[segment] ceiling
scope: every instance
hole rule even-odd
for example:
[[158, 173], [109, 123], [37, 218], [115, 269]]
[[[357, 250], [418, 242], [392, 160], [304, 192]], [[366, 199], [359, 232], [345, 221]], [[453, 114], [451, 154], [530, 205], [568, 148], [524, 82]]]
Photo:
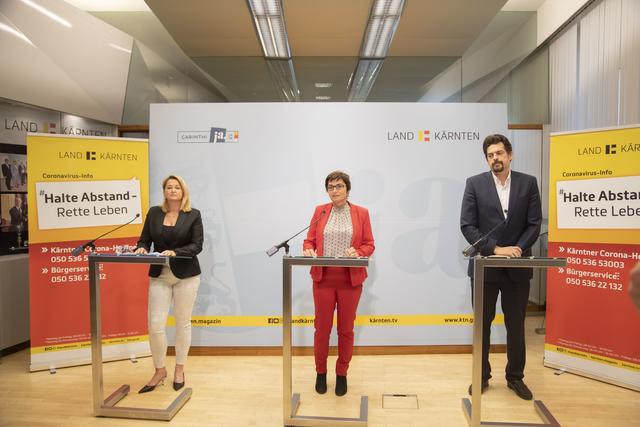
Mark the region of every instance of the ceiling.
[[[144, 0], [150, 11], [92, 12], [96, 16], [130, 33], [137, 31], [141, 35], [131, 34], [151, 48], [169, 55], [171, 50], [181, 50], [205, 75], [198, 78], [203, 85], [206, 80], [228, 100], [239, 102], [263, 102], [280, 100], [261, 50], [246, 0]], [[406, 0], [404, 10], [386, 59], [367, 100], [377, 102], [415, 102], [423, 96], [425, 86], [457, 61], [490, 26], [507, 1], [503, 0]], [[316, 101], [319, 95], [324, 100], [340, 102], [347, 100], [347, 84], [356, 67], [361, 43], [373, 0], [282, 0], [295, 75], [302, 101]], [[538, 7], [540, 0], [511, 0], [512, 11]], [[315, 83], [332, 83], [330, 88], [316, 88]]]
[[[263, 56], [246, 2], [237, 0], [181, 0], [179, 9], [173, 0], [146, 0], [149, 7], [188, 56], [193, 57], [230, 56]], [[407, 0], [401, 21], [389, 52], [389, 56], [460, 56], [505, 4], [507, 0]], [[303, 56], [357, 56], [373, 0], [283, 0], [284, 12], [292, 55], [296, 57]]]

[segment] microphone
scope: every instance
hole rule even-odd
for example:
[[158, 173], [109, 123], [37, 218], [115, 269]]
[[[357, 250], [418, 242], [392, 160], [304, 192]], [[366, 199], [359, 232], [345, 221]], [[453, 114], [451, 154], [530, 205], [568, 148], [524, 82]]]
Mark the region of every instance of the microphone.
[[123, 224], [118, 226], [115, 228], [101, 235], [96, 238], [81, 245], [75, 248], [72, 252], [72, 256], [77, 256], [81, 253], [88, 247], [89, 247], [95, 250], [95, 244], [94, 246], [95, 241], [131, 223], [140, 216], [140, 213], [137, 213], [134, 218]]
[[463, 256], [468, 257], [475, 251], [477, 251], [477, 245], [484, 241], [488, 237], [500, 227], [506, 223], [508, 218], [508, 211], [506, 208], [504, 211], [505, 218], [499, 223], [495, 226], [487, 233], [483, 235], [476, 241], [468, 247], [462, 252]]
[[319, 217], [314, 221], [294, 235], [288, 239], [279, 244], [272, 247], [266, 250], [266, 254], [270, 257], [276, 254], [281, 248], [285, 247], [285, 254], [289, 254], [289, 247], [288, 242], [312, 226], [319, 222], [326, 212], [322, 210]]

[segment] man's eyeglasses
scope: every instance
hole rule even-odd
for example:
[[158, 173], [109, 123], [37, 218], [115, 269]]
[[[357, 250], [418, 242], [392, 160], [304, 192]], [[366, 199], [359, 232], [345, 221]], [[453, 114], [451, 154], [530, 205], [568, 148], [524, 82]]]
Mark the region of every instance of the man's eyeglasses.
[[329, 192], [335, 190], [341, 190], [345, 188], [347, 186], [344, 184], [338, 184], [334, 185], [329, 185], [328, 184], [327, 189]]

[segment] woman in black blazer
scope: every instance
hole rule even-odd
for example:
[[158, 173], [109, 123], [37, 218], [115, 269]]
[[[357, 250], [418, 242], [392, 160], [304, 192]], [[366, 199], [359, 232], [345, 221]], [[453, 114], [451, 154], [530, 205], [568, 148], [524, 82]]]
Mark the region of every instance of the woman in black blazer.
[[203, 237], [203, 227], [200, 212], [196, 209], [191, 208], [188, 186], [180, 176], [170, 175], [162, 181], [164, 200], [163, 205], [151, 207], [146, 217], [142, 232], [135, 253], [146, 253], [150, 251], [152, 243], [155, 252], [170, 256], [187, 256], [191, 259], [171, 259], [169, 266], [151, 265], [149, 269], [150, 283], [149, 288], [148, 319], [149, 339], [155, 370], [153, 377], [138, 393], [152, 392], [158, 384], [162, 384], [167, 375], [165, 364], [167, 344], [165, 327], [172, 299], [174, 303], [176, 336], [175, 340], [176, 360], [173, 383], [173, 389], [178, 390], [185, 385], [184, 368], [191, 341], [191, 316], [200, 280], [200, 266], [196, 255], [202, 251]]

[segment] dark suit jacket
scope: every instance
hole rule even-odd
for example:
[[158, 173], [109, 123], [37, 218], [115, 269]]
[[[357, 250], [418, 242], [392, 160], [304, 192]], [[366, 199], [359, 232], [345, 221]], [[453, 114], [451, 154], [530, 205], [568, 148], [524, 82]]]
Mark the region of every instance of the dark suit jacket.
[[[137, 244], [137, 248], [144, 248], [149, 252], [152, 243], [156, 252], [161, 252], [165, 250], [171, 250], [181, 256], [191, 256], [191, 259], [170, 259], [170, 266], [172, 273], [178, 278], [186, 278], [195, 276], [201, 273], [199, 263], [196, 255], [202, 251], [203, 237], [203, 227], [200, 213], [197, 209], [193, 209], [189, 212], [180, 211], [174, 230], [178, 244], [178, 246], [173, 248], [167, 247], [162, 237], [162, 226], [165, 215], [160, 206], [153, 206], [147, 214], [141, 235]], [[149, 272], [150, 277], [159, 277], [163, 265], [150, 265]]]
[[[531, 255], [531, 247], [537, 239], [540, 231], [542, 216], [539, 191], [535, 177], [511, 170], [511, 183], [507, 219], [506, 224], [500, 227], [479, 246], [480, 254], [484, 256], [492, 255], [496, 246], [517, 246], [521, 248], [523, 257]], [[467, 179], [462, 205], [460, 222], [462, 232], [467, 241], [472, 244], [504, 220], [504, 215], [496, 189], [495, 183], [491, 172], [486, 172]], [[508, 277], [515, 281], [525, 281], [530, 279], [533, 274], [530, 268], [487, 268], [485, 272], [485, 281], [499, 281]], [[468, 267], [468, 276], [473, 278], [473, 263], [470, 259]]]
[[18, 225], [23, 223], [24, 221], [24, 216], [23, 212], [14, 206], [9, 210], [11, 221], [11, 225]]
[[[351, 246], [357, 251], [358, 256], [367, 257], [371, 256], [375, 249], [368, 209], [349, 203], [353, 232]], [[317, 206], [311, 221], [312, 225], [309, 229], [303, 244], [303, 249], [315, 249], [318, 256], [322, 256], [324, 243], [323, 238], [324, 229], [328, 221], [332, 207], [332, 203]], [[352, 286], [357, 286], [362, 285], [367, 276], [366, 268], [362, 267], [349, 268], [350, 277]], [[310, 273], [314, 282], [321, 282], [323, 274], [323, 267], [314, 267], [311, 268]]]

